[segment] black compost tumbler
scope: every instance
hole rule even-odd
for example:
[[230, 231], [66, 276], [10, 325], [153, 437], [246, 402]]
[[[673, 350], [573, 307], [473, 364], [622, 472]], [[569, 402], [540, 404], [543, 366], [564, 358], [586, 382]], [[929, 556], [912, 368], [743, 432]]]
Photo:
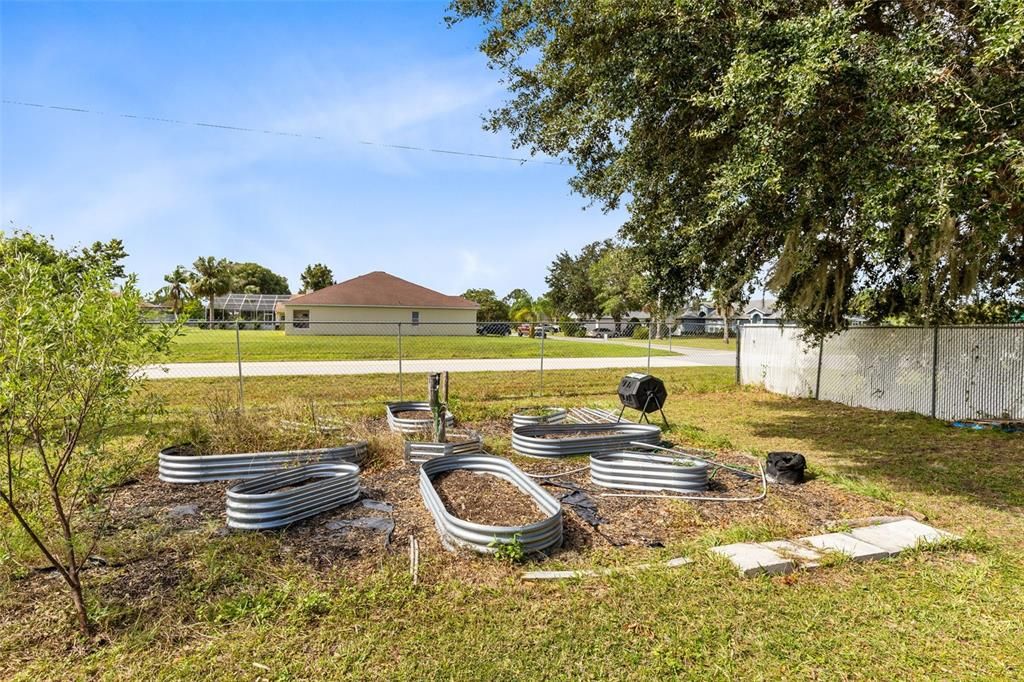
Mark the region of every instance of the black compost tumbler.
[[668, 395], [663, 380], [648, 374], [638, 373], [630, 373], [623, 377], [620, 382], [617, 393], [623, 407], [620, 413], [620, 419], [626, 407], [639, 411], [641, 415], [641, 420], [649, 421], [647, 413], [660, 412], [666, 426], [667, 420], [662, 410]]

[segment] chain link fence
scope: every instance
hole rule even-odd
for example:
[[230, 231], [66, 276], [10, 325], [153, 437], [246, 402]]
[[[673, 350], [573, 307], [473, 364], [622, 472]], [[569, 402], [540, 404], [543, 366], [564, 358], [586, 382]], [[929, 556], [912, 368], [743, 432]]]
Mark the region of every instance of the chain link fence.
[[546, 371], [619, 368], [626, 372], [699, 365], [733, 366], [735, 338], [726, 346], [721, 331], [707, 333], [677, 325], [632, 321], [617, 325], [588, 320], [540, 323], [504, 322], [300, 322], [235, 320], [207, 322], [189, 321], [175, 340], [165, 360], [142, 370], [152, 380], [170, 379], [237, 378], [239, 399], [244, 406], [245, 380], [255, 377], [377, 375], [398, 399], [420, 392], [420, 377], [430, 372], [516, 372], [533, 374], [534, 395], [544, 395]]
[[739, 348], [738, 379], [743, 384], [759, 384], [772, 391], [788, 395], [810, 397], [880, 410], [916, 412], [945, 420], [972, 419], [1024, 420], [1024, 325], [997, 326], [855, 327], [820, 342], [804, 338], [801, 328], [786, 326], [743, 326]]

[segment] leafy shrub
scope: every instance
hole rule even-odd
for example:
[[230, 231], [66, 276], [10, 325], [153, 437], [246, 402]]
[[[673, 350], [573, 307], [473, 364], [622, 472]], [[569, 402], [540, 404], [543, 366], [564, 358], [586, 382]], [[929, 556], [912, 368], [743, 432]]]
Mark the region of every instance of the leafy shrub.
[[649, 331], [648, 327], [641, 325], [637, 325], [632, 332], [632, 338], [637, 339], [648, 339], [649, 335]]

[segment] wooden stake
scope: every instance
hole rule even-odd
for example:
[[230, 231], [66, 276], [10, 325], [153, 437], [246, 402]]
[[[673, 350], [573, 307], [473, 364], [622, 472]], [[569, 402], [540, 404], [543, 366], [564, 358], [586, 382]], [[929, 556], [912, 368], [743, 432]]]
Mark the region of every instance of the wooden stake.
[[445, 423], [446, 409], [444, 405], [439, 398], [439, 392], [441, 381], [441, 375], [438, 373], [430, 373], [428, 376], [428, 399], [433, 420], [433, 442], [438, 443], [444, 442], [445, 432], [444, 427]]

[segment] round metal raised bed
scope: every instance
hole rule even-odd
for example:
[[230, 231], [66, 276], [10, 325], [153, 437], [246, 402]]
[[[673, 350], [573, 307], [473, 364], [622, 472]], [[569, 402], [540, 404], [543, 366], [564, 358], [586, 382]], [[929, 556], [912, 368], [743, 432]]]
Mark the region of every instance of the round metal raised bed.
[[[661, 429], [655, 425], [621, 422], [613, 423], [530, 425], [512, 428], [512, 446], [515, 452], [532, 457], [553, 458], [584, 454], [598, 454], [628, 449], [630, 442], [639, 442], [657, 444], [661, 441]], [[583, 434], [573, 437], [565, 437], [545, 438], [544, 435]], [[603, 435], [585, 435], [590, 433]]]
[[331, 448], [215, 455], [198, 455], [180, 454], [185, 451], [184, 446], [171, 446], [160, 451], [158, 458], [158, 475], [160, 480], [171, 483], [191, 484], [227, 480], [249, 479], [300, 464], [311, 464], [325, 462], [347, 462], [360, 463], [366, 455], [368, 445], [364, 440], [343, 446]]
[[[386, 404], [387, 419], [390, 430], [395, 432], [406, 433], [412, 433], [432, 429], [433, 425], [432, 419], [399, 418], [395, 414], [407, 411], [423, 411], [430, 412], [431, 408], [429, 402], [394, 402]], [[446, 410], [446, 427], [454, 427], [454, 415]]]
[[272, 473], [234, 485], [227, 492], [227, 522], [229, 527], [248, 530], [270, 529], [288, 525], [342, 505], [353, 502], [359, 497], [359, 466], [349, 463], [306, 465]]
[[[420, 491], [425, 505], [434, 518], [436, 526], [443, 540], [454, 547], [464, 548], [482, 554], [493, 554], [501, 544], [519, 543], [525, 552], [535, 552], [558, 546], [562, 543], [562, 511], [559, 502], [510, 461], [492, 455], [479, 454], [442, 457], [425, 462], [420, 469]], [[541, 510], [549, 516], [541, 521], [521, 526], [493, 526], [466, 521], [451, 514], [444, 505], [432, 483], [432, 478], [441, 473], [458, 469], [484, 473], [496, 476], [511, 483], [533, 498]]]
[[709, 471], [710, 467], [707, 463], [683, 457], [632, 451], [621, 451], [590, 456], [591, 482], [596, 485], [609, 488], [646, 491], [701, 492], [708, 490]]
[[514, 427], [535, 424], [551, 424], [564, 422], [567, 418], [568, 412], [565, 408], [554, 407], [548, 408], [537, 408], [547, 410], [544, 414], [536, 415], [538, 414], [515, 413], [512, 417], [512, 423]]
[[482, 439], [480, 434], [470, 430], [460, 431], [447, 431], [446, 437], [449, 442], [439, 443], [425, 441], [405, 440], [405, 458], [407, 462], [420, 463], [439, 457], [482, 452]]

